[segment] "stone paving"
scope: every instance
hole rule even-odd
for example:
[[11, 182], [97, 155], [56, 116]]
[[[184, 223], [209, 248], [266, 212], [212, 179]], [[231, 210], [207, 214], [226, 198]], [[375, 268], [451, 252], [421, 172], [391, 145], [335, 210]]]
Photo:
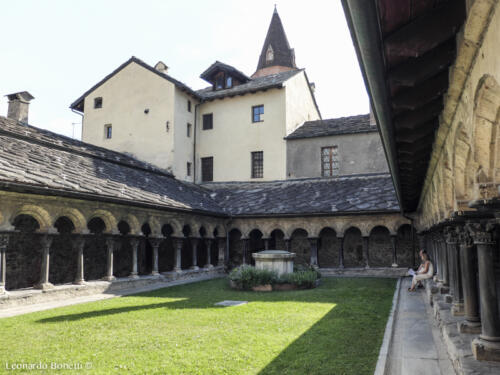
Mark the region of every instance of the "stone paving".
[[410, 277], [401, 280], [400, 296], [394, 322], [392, 343], [390, 347], [386, 374], [395, 375], [455, 375], [452, 363], [448, 356], [438, 328], [433, 321], [427, 310], [428, 305], [424, 297], [424, 291], [419, 291], [411, 294], [407, 291], [411, 281]]

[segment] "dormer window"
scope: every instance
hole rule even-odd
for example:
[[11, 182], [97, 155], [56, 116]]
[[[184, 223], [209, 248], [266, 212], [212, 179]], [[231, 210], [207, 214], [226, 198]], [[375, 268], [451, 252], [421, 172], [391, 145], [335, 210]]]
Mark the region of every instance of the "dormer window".
[[224, 87], [224, 77], [223, 75], [219, 75], [216, 79], [216, 83], [215, 87], [216, 91], [218, 89], [223, 89]]
[[274, 59], [274, 51], [271, 45], [269, 45], [267, 50], [266, 53], [266, 62], [272, 62]]
[[233, 83], [232, 81], [232, 77], [231, 76], [227, 76], [226, 79], [226, 88], [231, 88]]

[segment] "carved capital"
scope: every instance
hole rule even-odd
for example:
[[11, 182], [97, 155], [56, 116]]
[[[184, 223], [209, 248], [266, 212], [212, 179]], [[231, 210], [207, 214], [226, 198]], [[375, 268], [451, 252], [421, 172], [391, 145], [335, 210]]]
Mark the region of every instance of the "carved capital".
[[1, 233], [0, 236], [0, 252], [5, 251], [8, 245], [9, 241], [9, 234]]
[[473, 240], [474, 244], [494, 244], [492, 229], [493, 231], [494, 224], [488, 221], [483, 221], [481, 222], [471, 223], [467, 223], [466, 226], [467, 231]]
[[82, 235], [76, 235], [73, 239], [73, 245], [75, 249], [79, 251], [82, 250], [83, 250], [85, 243], [85, 237]]
[[184, 243], [184, 238], [180, 237], [173, 237], [174, 246], [178, 249], [182, 249], [182, 247]]
[[41, 243], [42, 247], [44, 250], [48, 250], [52, 244], [53, 240], [53, 236], [48, 234], [44, 234], [43, 236], [42, 234]]
[[449, 226], [444, 228], [444, 234], [446, 239], [446, 243], [449, 244], [456, 244], [458, 241], [458, 237], [457, 233], [456, 228]]
[[457, 227], [456, 231], [457, 229], [458, 240], [460, 244], [469, 247], [473, 245], [473, 241], [467, 230], [465, 226], [463, 227]]
[[111, 236], [107, 236], [109, 237], [106, 237], [106, 243], [108, 250], [114, 250], [115, 242], [115, 237]]
[[153, 248], [158, 248], [163, 240], [163, 238], [159, 237], [148, 237], [148, 240], [150, 244]]

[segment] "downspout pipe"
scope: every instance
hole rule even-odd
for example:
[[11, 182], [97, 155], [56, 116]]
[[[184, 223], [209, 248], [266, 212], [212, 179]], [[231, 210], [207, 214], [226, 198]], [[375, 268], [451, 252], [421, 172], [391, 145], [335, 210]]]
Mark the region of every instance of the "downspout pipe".
[[81, 131], [81, 135], [80, 140], [83, 140], [83, 129], [84, 117], [84, 113], [74, 110], [76, 109], [71, 108], [71, 111], [76, 114], [80, 116], [81, 116], [81, 122], [82, 126]]
[[342, 0], [342, 4], [362, 73], [365, 84], [369, 97], [388, 163], [401, 212], [404, 213], [404, 208], [402, 202], [401, 189], [394, 136], [391, 108], [388, 103], [389, 94], [385, 78], [385, 67], [382, 42], [376, 2], [372, 0]]
[[195, 104], [194, 115], [194, 122], [193, 139], [194, 137], [193, 144], [193, 183], [196, 184], [196, 146], [197, 128], [198, 108], [201, 103], [201, 102], [197, 104]]

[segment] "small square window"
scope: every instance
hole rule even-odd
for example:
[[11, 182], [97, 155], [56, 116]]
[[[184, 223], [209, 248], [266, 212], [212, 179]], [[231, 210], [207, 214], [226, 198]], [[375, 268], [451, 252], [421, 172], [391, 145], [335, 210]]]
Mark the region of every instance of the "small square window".
[[105, 138], [107, 139], [111, 139], [112, 137], [112, 126], [111, 124], [107, 124], [106, 126], [105, 124]]
[[187, 108], [188, 112], [191, 112], [191, 102], [189, 99], [187, 102]]
[[191, 176], [191, 162], [187, 162], [186, 168], [187, 166], [186, 172], [187, 176]]
[[187, 137], [191, 137], [191, 133], [192, 125], [189, 123], [187, 123]]
[[252, 122], [262, 122], [264, 121], [262, 117], [262, 116], [264, 113], [264, 105], [260, 105], [256, 106], [253, 106], [252, 109]]
[[203, 117], [203, 130], [208, 130], [213, 128], [213, 114], [211, 113], [209, 114], [204, 114]]
[[251, 152], [251, 169], [252, 167], [251, 176], [253, 178], [263, 178], [263, 151], [259, 151], [255, 152]]
[[95, 98], [94, 99], [94, 108], [102, 108], [103, 102], [103, 101], [102, 97], [97, 97]]

